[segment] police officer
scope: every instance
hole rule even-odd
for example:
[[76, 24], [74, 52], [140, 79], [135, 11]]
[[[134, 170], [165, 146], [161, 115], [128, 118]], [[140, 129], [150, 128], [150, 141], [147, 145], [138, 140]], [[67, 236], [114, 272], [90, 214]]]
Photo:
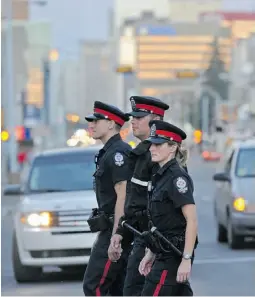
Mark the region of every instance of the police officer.
[[149, 201], [149, 209], [151, 224], [153, 226], [176, 247], [181, 251], [181, 256], [176, 253], [166, 245], [161, 249], [154, 251], [149, 250], [139, 265], [139, 270], [142, 275], [147, 275], [142, 294], [144, 296], [175, 296], [180, 295], [192, 297], [193, 293], [189, 283], [191, 268], [194, 257], [194, 250], [197, 244], [197, 222], [196, 209], [193, 194], [193, 183], [191, 178], [188, 174], [179, 164], [176, 158], [177, 154], [182, 142], [186, 137], [185, 132], [175, 126], [163, 121], [150, 121], [151, 133], [147, 141], [151, 144], [150, 150], [153, 161], [159, 164], [159, 170], [153, 175], [152, 184], [152, 190]]
[[[130, 159], [132, 163], [133, 176], [130, 183], [128, 183], [126, 203], [125, 204], [125, 214], [122, 220], [128, 220], [137, 229], [142, 232], [148, 229], [148, 220], [146, 211], [147, 205], [147, 186], [149, 179], [150, 181], [154, 165], [151, 161], [151, 155], [149, 151], [149, 143], [145, 143], [144, 140], [149, 137], [150, 132], [149, 123], [151, 119], [162, 119], [169, 106], [158, 99], [150, 97], [137, 96], [133, 96], [130, 98], [132, 110], [129, 114], [132, 118], [132, 127], [134, 136], [141, 140], [137, 147], [130, 153]], [[145, 253], [146, 244], [142, 239], [136, 236], [134, 239], [133, 248], [128, 260], [127, 271], [124, 287], [124, 296], [138, 296], [141, 294], [145, 279], [145, 277], [139, 273], [138, 268], [139, 264]], [[122, 239], [129, 236], [128, 232], [120, 224], [115, 235], [111, 238], [111, 245], [109, 248], [109, 258], [113, 260], [117, 260], [119, 256], [114, 253], [115, 249], [118, 249]]]
[[[120, 276], [124, 276], [129, 250], [125, 248], [119, 262], [111, 262], [108, 258], [108, 249], [111, 237], [115, 232], [120, 218], [124, 212], [124, 205], [126, 194], [126, 183], [131, 177], [132, 173], [129, 166], [128, 153], [132, 148], [121, 139], [119, 132], [124, 123], [129, 120], [128, 116], [116, 107], [97, 101], [94, 104], [94, 114], [85, 117], [89, 124], [93, 138], [101, 141], [104, 145], [100, 151], [96, 159], [96, 171], [94, 175], [96, 196], [99, 208], [95, 210], [92, 216], [88, 221], [92, 231], [95, 232], [99, 231], [97, 239], [93, 247], [88, 265], [84, 276], [83, 289], [85, 296], [97, 296], [114, 295], [118, 296], [123, 294], [123, 287], [119, 286], [119, 290], [112, 291], [117, 285], [113, 286], [114, 281]], [[114, 217], [114, 221], [110, 222], [112, 217]]]

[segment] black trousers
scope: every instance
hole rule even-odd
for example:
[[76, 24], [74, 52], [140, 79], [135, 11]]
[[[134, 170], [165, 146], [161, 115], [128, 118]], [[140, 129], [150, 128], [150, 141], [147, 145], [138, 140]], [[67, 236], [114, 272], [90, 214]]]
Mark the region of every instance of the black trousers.
[[140, 274], [138, 270], [139, 266], [139, 265], [145, 254], [145, 250], [146, 246], [145, 242], [140, 238], [136, 236], [134, 239], [133, 247], [128, 259], [127, 270], [124, 285], [123, 295], [126, 296], [140, 296], [145, 282], [145, 277]]
[[141, 295], [144, 296], [193, 296], [193, 292], [189, 282], [183, 284], [176, 282], [177, 271], [181, 261], [181, 259], [178, 259], [175, 255], [171, 258], [165, 259], [156, 259], [153, 266], [151, 271], [146, 278], [144, 287]]
[[124, 281], [126, 274], [126, 268], [128, 256], [130, 251], [130, 247], [123, 248], [123, 252], [121, 257], [119, 261], [115, 262], [111, 262], [108, 258], [108, 249], [110, 244], [111, 234], [111, 230], [106, 230], [99, 233], [97, 238], [92, 249], [90, 259], [85, 272], [83, 283], [83, 291], [85, 296], [119, 296], [123, 295], [123, 289]]

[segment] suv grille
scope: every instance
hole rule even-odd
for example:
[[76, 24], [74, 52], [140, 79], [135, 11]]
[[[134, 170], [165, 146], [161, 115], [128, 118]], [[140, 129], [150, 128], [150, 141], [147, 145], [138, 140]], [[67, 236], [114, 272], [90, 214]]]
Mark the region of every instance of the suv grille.
[[54, 213], [53, 222], [53, 226], [64, 227], [71, 227], [88, 226], [87, 221], [91, 212], [91, 210], [74, 210], [72, 211], [59, 211]]

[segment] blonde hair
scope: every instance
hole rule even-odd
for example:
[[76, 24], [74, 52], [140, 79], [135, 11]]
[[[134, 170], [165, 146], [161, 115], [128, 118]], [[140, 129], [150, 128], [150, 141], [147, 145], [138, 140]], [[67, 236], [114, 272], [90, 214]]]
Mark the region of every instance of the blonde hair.
[[176, 151], [175, 157], [178, 163], [181, 167], [186, 167], [187, 165], [188, 155], [188, 151], [185, 147], [180, 144], [177, 143], [173, 141], [168, 141], [169, 145], [173, 145], [177, 146]]
[[188, 154], [188, 150], [184, 147], [180, 145], [177, 146], [176, 155], [176, 159], [180, 166], [185, 167], [187, 166]]

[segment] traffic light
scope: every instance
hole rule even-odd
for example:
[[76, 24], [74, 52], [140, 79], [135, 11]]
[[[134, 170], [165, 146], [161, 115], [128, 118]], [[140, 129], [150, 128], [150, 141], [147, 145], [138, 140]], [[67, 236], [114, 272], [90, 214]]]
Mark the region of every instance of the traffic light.
[[18, 141], [27, 141], [31, 140], [32, 136], [31, 138], [31, 129], [29, 128], [27, 128], [23, 126], [17, 126], [15, 130], [15, 134], [17, 142]]
[[27, 153], [25, 152], [20, 152], [19, 154], [18, 152], [17, 159], [17, 160], [19, 164], [23, 164], [27, 159]]
[[200, 144], [202, 140], [202, 131], [200, 130], [195, 130], [193, 136], [194, 141], [196, 144]]
[[8, 131], [4, 130], [2, 131], [1, 132], [1, 141], [5, 142], [9, 140], [9, 135]]

